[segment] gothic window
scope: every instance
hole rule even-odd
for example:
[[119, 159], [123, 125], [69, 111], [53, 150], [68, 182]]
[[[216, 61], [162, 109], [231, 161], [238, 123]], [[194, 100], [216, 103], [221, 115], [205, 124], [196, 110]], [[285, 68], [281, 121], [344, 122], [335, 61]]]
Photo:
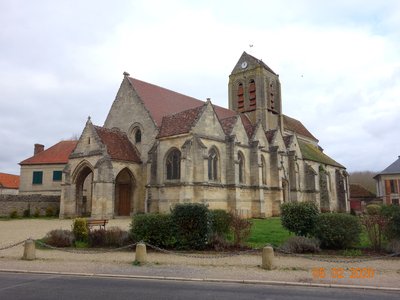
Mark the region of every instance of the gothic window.
[[166, 176], [167, 180], [171, 180], [180, 179], [180, 166], [181, 154], [179, 150], [175, 149], [173, 149], [168, 155], [166, 161]]
[[239, 173], [239, 183], [244, 183], [244, 157], [242, 153], [240, 152], [238, 152], [238, 157]]
[[254, 79], [249, 82], [249, 108], [251, 109], [255, 109], [256, 107], [256, 87]]
[[212, 148], [209, 153], [208, 158], [208, 176], [209, 180], [216, 181], [218, 180], [218, 156], [216, 151], [215, 148]]
[[261, 161], [262, 177], [262, 184], [265, 185], [267, 184], [266, 168], [266, 164], [264, 156], [261, 156]]
[[135, 133], [135, 143], [140, 143], [141, 141], [142, 136], [141, 131], [138, 127]]
[[238, 101], [237, 105], [238, 111], [243, 111], [244, 107], [244, 93], [243, 84], [241, 83], [239, 83], [237, 93], [237, 101]]

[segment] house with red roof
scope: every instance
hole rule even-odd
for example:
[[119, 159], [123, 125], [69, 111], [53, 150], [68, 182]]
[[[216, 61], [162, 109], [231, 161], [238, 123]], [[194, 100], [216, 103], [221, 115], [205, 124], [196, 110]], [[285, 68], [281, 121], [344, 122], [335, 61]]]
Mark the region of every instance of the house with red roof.
[[61, 141], [47, 149], [44, 148], [44, 145], [39, 144], [35, 144], [33, 156], [20, 162], [20, 177], [19, 194], [22, 195], [30, 194], [53, 195], [61, 195], [62, 172], [68, 161], [70, 155], [74, 148], [76, 147], [77, 141]]
[[[126, 72], [116, 96], [103, 126], [95, 126], [89, 118], [76, 145], [72, 150], [63, 169], [61, 192], [60, 217], [87, 215], [97, 218], [123, 216], [148, 212], [168, 212], [177, 203], [204, 203], [212, 209], [223, 209], [236, 212], [244, 217], [264, 217], [279, 214], [280, 203], [291, 201], [314, 201], [325, 211], [349, 211], [349, 192], [348, 177], [345, 167], [324, 153], [317, 138], [299, 121], [283, 114], [281, 91], [279, 76], [262, 61], [244, 52], [232, 70], [228, 86], [229, 109], [212, 104], [210, 99], [203, 101], [132, 77]], [[37, 170], [31, 165], [30, 173]]]
[[5, 173], [0, 173], [0, 195], [17, 195], [20, 181], [20, 177], [18, 175], [14, 175]]
[[376, 181], [377, 192], [377, 196], [382, 200], [384, 204], [390, 205], [391, 204], [395, 205], [399, 205], [400, 193], [400, 155], [396, 161], [395, 161], [382, 171], [373, 177]]

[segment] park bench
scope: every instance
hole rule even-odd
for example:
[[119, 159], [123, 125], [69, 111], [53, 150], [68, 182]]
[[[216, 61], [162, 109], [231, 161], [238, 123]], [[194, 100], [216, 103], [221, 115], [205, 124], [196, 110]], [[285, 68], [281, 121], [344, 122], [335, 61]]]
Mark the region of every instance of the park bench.
[[90, 230], [93, 226], [99, 226], [101, 228], [105, 229], [106, 224], [108, 223], [108, 219], [88, 219], [87, 222], [87, 224]]

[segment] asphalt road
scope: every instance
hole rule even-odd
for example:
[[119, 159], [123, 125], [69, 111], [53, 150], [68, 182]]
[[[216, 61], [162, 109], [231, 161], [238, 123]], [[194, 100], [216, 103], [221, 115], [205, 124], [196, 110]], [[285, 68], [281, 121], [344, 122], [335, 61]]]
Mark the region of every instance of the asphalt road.
[[253, 299], [341, 299], [355, 299], [370, 300], [400, 299], [400, 294], [395, 292], [330, 288], [301, 287], [243, 284], [175, 281], [157, 280], [144, 280], [136, 279], [88, 277], [65, 275], [55, 275], [8, 273], [0, 273], [0, 299], [4, 300], [9, 299], [66, 299], [70, 300], [83, 299], [94, 299], [98, 300], [107, 299], [188, 299], [192, 300], [201, 299], [244, 299], [248, 300]]

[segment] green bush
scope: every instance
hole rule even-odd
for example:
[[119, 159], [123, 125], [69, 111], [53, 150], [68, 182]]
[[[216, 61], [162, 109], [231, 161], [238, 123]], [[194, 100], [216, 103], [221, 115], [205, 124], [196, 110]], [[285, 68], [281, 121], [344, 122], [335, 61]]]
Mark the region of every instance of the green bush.
[[311, 202], [289, 202], [281, 205], [281, 218], [282, 226], [288, 230], [298, 236], [309, 236], [314, 229], [319, 213], [318, 207], [315, 203]]
[[174, 230], [171, 215], [163, 214], [141, 214], [133, 217], [130, 227], [130, 231], [129, 233], [132, 240], [137, 242], [142, 241], [146, 242], [150, 244], [158, 247], [169, 248], [173, 247], [175, 244]]
[[366, 206], [366, 211], [368, 215], [379, 215], [381, 212], [381, 206], [376, 204], [370, 204]]
[[72, 231], [74, 235], [76, 241], [82, 242], [86, 242], [88, 241], [89, 231], [87, 223], [87, 220], [84, 218], [75, 218], [72, 225]]
[[196, 203], [190, 203], [188, 204], [177, 204], [172, 210], [171, 216], [175, 229], [176, 245], [178, 249], [195, 249], [200, 250], [206, 248], [209, 240], [211, 229], [209, 218], [209, 213], [208, 209], [205, 205]]
[[318, 216], [314, 232], [314, 236], [319, 239], [323, 248], [343, 249], [348, 248], [359, 243], [360, 236], [361, 230], [361, 226], [358, 218], [349, 214], [341, 213], [331, 213], [327, 214], [321, 214]]
[[232, 215], [225, 211], [226, 210], [219, 209], [215, 209], [217, 210], [210, 210], [211, 231], [213, 236], [218, 236], [224, 238], [226, 238], [229, 233], [230, 233], [231, 229], [232, 219]]
[[56, 229], [51, 231], [47, 233], [43, 241], [45, 243], [55, 247], [70, 247], [72, 246], [74, 241], [74, 237], [73, 233], [69, 230]]
[[316, 253], [321, 251], [320, 248], [320, 243], [317, 239], [313, 238], [309, 238], [302, 236], [293, 236], [288, 239], [281, 247], [282, 250], [286, 252], [293, 253]]
[[49, 206], [48, 208], [47, 206], [45, 213], [46, 217], [50, 217], [54, 216], [54, 210], [53, 208]]
[[400, 241], [400, 208], [399, 206], [391, 205], [383, 205], [381, 209], [381, 214], [387, 218], [388, 223], [386, 227], [385, 236], [386, 236], [388, 240], [395, 239], [399, 239]]
[[10, 213], [9, 217], [13, 219], [18, 218], [18, 212], [15, 210], [14, 210]]

